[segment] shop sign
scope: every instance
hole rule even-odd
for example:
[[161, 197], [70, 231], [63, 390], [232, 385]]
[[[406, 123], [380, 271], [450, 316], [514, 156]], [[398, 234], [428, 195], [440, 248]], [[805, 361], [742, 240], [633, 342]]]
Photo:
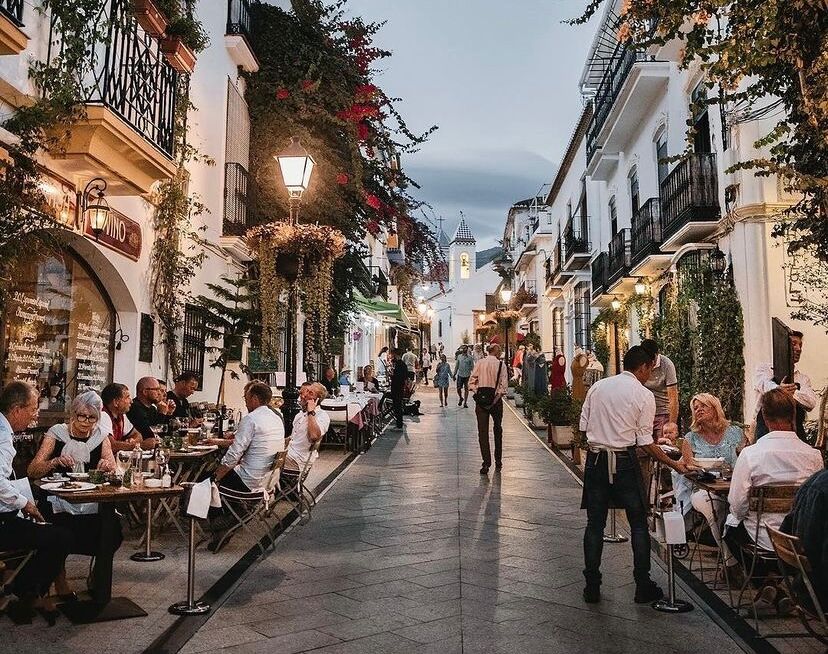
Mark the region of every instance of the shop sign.
[[[98, 236], [97, 242], [135, 261], [140, 257], [142, 245], [142, 233], [140, 224], [114, 209], [110, 209], [110, 214], [104, 231]], [[94, 240], [96, 236], [88, 220], [84, 220], [84, 235]]]
[[44, 204], [40, 209], [64, 228], [77, 231], [76, 222], [76, 194], [73, 188], [55, 176], [43, 173], [39, 186], [41, 192], [44, 199]]

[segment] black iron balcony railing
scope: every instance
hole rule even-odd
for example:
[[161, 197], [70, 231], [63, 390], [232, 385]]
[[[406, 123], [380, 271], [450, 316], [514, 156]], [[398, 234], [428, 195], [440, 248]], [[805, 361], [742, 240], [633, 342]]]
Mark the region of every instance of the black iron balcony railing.
[[548, 268], [549, 272], [549, 282], [553, 284], [561, 272], [562, 268], [562, 243], [559, 237], [554, 247]]
[[624, 44], [619, 43], [612, 56], [610, 64], [606, 70], [593, 100], [593, 115], [587, 130], [587, 163], [591, 160], [597, 148], [597, 137], [603, 127], [620, 92], [635, 63], [646, 60], [646, 53]]
[[665, 241], [690, 222], [712, 222], [720, 219], [720, 209], [718, 197], [717, 166], [715, 153], [693, 154], [678, 163], [674, 169], [661, 184], [660, 195], [662, 236]]
[[7, 18], [18, 27], [23, 27], [24, 25], [22, 21], [25, 2], [22, 0], [0, 0], [0, 13]]
[[[95, 47], [92, 79], [82, 81], [87, 84], [88, 96], [85, 104], [105, 106], [119, 116], [134, 130], [170, 158], [174, 156], [174, 118], [178, 77], [160, 52], [158, 40], [140, 30], [133, 16], [129, 0], [112, 0], [103, 3], [96, 20], [106, 28], [106, 39]], [[58, 55], [62, 49], [61, 26], [53, 14], [48, 59]]]
[[618, 231], [613, 237], [609, 245], [608, 252], [607, 285], [611, 284], [623, 277], [629, 270], [631, 261], [630, 254], [630, 241], [629, 228], [625, 228]]
[[592, 261], [591, 268], [592, 298], [594, 300], [605, 292], [607, 284], [607, 260], [608, 256], [606, 252], [602, 252]]
[[587, 233], [581, 233], [581, 228], [575, 226], [575, 220], [582, 221], [582, 216], [573, 216], [567, 221], [563, 235], [564, 247], [564, 253], [567, 260], [577, 254], [588, 254], [590, 250], [590, 246]]
[[241, 35], [249, 38], [251, 34], [251, 16], [250, 12], [251, 0], [228, 0], [228, 11], [226, 31], [226, 35]]
[[248, 191], [249, 175], [245, 167], [238, 163], [227, 162], [225, 166], [224, 211], [222, 236], [243, 236], [249, 227], [248, 220]]
[[631, 238], [631, 262], [633, 266], [643, 261], [646, 257], [659, 252], [659, 246], [662, 241], [660, 202], [660, 198], [649, 198], [632, 217]]

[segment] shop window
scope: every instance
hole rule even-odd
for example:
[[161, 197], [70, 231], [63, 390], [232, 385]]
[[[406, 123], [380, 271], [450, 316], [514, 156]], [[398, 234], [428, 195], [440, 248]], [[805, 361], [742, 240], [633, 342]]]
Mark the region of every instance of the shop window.
[[198, 375], [199, 387], [203, 387], [204, 361], [205, 361], [207, 336], [205, 327], [203, 310], [196, 306], [187, 303], [185, 308], [184, 323], [184, 330], [181, 353], [182, 359], [182, 371], [193, 372]]
[[36, 386], [40, 394], [40, 424], [47, 426], [63, 420], [72, 400], [77, 393], [90, 388], [100, 391], [112, 378], [114, 309], [99, 283], [81, 261], [70, 251], [56, 251], [42, 255], [24, 258], [18, 269], [3, 316], [3, 384], [16, 380], [26, 381]]

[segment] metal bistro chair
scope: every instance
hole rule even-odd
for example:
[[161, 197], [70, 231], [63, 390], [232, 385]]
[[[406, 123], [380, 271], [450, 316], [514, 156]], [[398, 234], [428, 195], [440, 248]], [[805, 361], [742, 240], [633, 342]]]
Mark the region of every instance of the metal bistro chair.
[[788, 593], [795, 610], [808, 633], [802, 634], [786, 634], [785, 637], [813, 637], [828, 646], [828, 618], [816, 592], [811, 576], [813, 569], [799, 538], [782, 532], [766, 525], [767, 532], [778, 558], [780, 571], [783, 576]]
[[[10, 550], [0, 552], [0, 588], [5, 585], [11, 585], [15, 578], [34, 554], [34, 550]], [[0, 611], [4, 611], [12, 596], [0, 594]]]
[[296, 510], [300, 519], [300, 524], [306, 524], [310, 519], [312, 510], [316, 504], [316, 498], [312, 490], [307, 487], [305, 483], [312, 466], [313, 453], [318, 452], [321, 441], [317, 441], [310, 448], [311, 455], [297, 474], [283, 475], [282, 480], [289, 476], [296, 478], [289, 484], [284, 486], [280, 483], [275, 492], [275, 501], [284, 500]]
[[[759, 534], [763, 527], [762, 518], [765, 513], [773, 513], [786, 514], [791, 510], [796, 493], [799, 488], [799, 484], [769, 484], [751, 488], [749, 498], [749, 509], [756, 517], [756, 527], [751, 537], [751, 542], [740, 547], [739, 560], [743, 570], [745, 579], [738, 596], [734, 609], [738, 612], [749, 603], [753, 613], [755, 628], [758, 632], [758, 614], [756, 604], [758, 595], [750, 590], [752, 581], [763, 580], [765, 577], [756, 574], [757, 562], [761, 561], [769, 565], [779, 564], [775, 551], [762, 549], [758, 544]], [[749, 602], [743, 602], [747, 591]]]
[[[279, 479], [287, 456], [287, 449], [277, 453], [272, 466], [265, 481], [265, 486], [261, 490], [246, 492], [233, 490], [219, 486], [219, 494], [223, 504], [234, 518], [236, 522], [224, 532], [215, 547], [214, 553], [218, 553], [236, 531], [242, 529], [254, 538], [263, 556], [266, 550], [261, 541], [267, 539], [271, 547], [275, 545], [273, 530], [268, 520], [273, 511], [273, 507], [277, 500]], [[260, 523], [264, 528], [263, 536], [258, 536], [250, 526], [255, 523]], [[286, 447], [290, 440], [286, 438]], [[281, 527], [280, 517], [278, 521]]]
[[351, 437], [350, 438], [351, 429], [349, 411], [347, 402], [340, 406], [324, 406], [323, 410], [327, 413], [330, 418], [330, 425], [329, 429], [322, 439], [325, 445], [342, 445], [343, 451], [347, 452], [349, 448]]

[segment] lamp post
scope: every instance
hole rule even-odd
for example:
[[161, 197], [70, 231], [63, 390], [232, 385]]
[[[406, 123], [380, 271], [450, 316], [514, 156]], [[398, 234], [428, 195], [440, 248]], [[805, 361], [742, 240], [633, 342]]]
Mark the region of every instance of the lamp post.
[[[508, 378], [511, 379], [510, 360], [508, 329], [508, 322], [504, 319], [504, 353]], [[512, 290], [509, 288], [504, 286], [500, 292], [501, 299], [507, 310], [510, 301], [512, 297]]]
[[[291, 435], [294, 417], [299, 413], [296, 363], [297, 343], [298, 288], [296, 283], [301, 259], [297, 255], [282, 254], [277, 257], [276, 266], [279, 271], [288, 281], [288, 305], [285, 330], [286, 356], [285, 368], [286, 374], [282, 411], [284, 418], [286, 435]], [[308, 188], [315, 164], [314, 160], [301, 145], [297, 137], [292, 137], [288, 147], [274, 158], [278, 161], [283, 183], [289, 192], [289, 224], [295, 226], [298, 222], [300, 202], [303, 194]]]

